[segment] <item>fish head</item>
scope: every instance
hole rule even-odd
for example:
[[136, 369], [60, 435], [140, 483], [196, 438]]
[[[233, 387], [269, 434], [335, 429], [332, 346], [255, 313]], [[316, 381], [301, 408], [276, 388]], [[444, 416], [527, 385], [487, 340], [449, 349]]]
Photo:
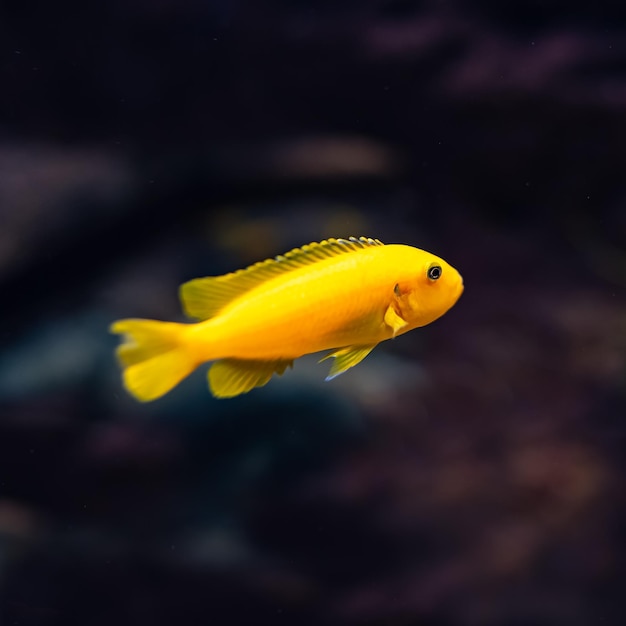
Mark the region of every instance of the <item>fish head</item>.
[[402, 279], [396, 283], [394, 289], [395, 307], [399, 315], [407, 322], [408, 328], [414, 328], [426, 325], [437, 319], [445, 313], [454, 305], [461, 295], [464, 289], [462, 277], [458, 271], [444, 260], [429, 253], [420, 251], [419, 259], [404, 270]]

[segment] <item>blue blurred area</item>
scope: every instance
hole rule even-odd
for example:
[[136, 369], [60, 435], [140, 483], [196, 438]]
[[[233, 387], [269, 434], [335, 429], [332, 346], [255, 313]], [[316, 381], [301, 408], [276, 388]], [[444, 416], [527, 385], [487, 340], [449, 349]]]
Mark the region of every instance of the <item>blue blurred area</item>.
[[[337, 3], [274, 0], [226, 2], [112, 0], [98, 7], [83, 3], [7, 3], [0, 8], [2, 98], [0, 102], [0, 292], [2, 299], [0, 370], [0, 619], [3, 624], [240, 624], [489, 626], [626, 624], [623, 594], [626, 578], [625, 434], [626, 390], [626, 191], [624, 185], [626, 101], [625, 10], [615, 3], [524, 2], [373, 0]], [[228, 272], [315, 240], [362, 235], [422, 247], [444, 257], [463, 274], [466, 290], [458, 304], [441, 320], [378, 347], [360, 366], [327, 384], [327, 365], [312, 357], [248, 395], [225, 402], [210, 397], [203, 367], [164, 399], [140, 406], [122, 388], [108, 324], [121, 316], [182, 320], [177, 286], [191, 278]]]

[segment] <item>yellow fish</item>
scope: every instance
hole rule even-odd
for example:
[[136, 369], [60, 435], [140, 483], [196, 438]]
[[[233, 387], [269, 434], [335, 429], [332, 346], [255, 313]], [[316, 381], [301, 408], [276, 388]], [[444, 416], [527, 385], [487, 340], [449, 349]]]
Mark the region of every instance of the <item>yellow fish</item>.
[[233, 397], [266, 384], [275, 372], [280, 375], [300, 356], [325, 350], [333, 350], [323, 359], [334, 358], [327, 381], [359, 363], [378, 343], [434, 321], [453, 306], [463, 291], [462, 277], [452, 266], [433, 254], [407, 245], [385, 245], [376, 239], [361, 237], [346, 239], [330, 239], [310, 244], [235, 272], [220, 276], [194, 279], [180, 286], [180, 296], [185, 313], [200, 322], [190, 324], [138, 319], [118, 320], [111, 325], [111, 333], [125, 335], [125, 340], [116, 351], [122, 367], [125, 388], [139, 401], [151, 401], [165, 394], [204, 362], [214, 361], [208, 372], [210, 390], [217, 398]]

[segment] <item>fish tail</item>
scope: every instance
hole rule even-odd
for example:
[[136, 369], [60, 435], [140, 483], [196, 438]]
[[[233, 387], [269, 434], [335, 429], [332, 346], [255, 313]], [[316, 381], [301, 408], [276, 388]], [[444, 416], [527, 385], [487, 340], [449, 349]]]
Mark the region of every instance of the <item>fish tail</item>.
[[140, 319], [125, 319], [114, 322], [110, 328], [111, 333], [124, 335], [124, 342], [118, 347], [116, 352], [119, 362], [123, 369], [123, 380], [126, 390], [138, 400], [144, 402], [152, 401], [164, 395], [192, 372], [198, 364], [189, 353], [182, 339], [189, 325], [177, 323]]

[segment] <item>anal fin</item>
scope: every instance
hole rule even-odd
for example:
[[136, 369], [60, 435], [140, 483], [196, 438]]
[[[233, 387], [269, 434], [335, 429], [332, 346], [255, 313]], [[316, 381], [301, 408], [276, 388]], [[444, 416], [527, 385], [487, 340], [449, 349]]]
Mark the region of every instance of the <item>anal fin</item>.
[[330, 358], [335, 358], [334, 362], [325, 380], [328, 381], [343, 373], [360, 362], [374, 349], [377, 344], [366, 346], [349, 346], [335, 350], [322, 358], [320, 362]]
[[208, 372], [209, 387], [213, 395], [218, 398], [228, 398], [246, 393], [256, 387], [261, 387], [268, 383], [274, 373], [282, 375], [287, 368], [292, 366], [293, 360], [279, 360], [267, 361], [236, 359], [223, 359], [213, 363]]

